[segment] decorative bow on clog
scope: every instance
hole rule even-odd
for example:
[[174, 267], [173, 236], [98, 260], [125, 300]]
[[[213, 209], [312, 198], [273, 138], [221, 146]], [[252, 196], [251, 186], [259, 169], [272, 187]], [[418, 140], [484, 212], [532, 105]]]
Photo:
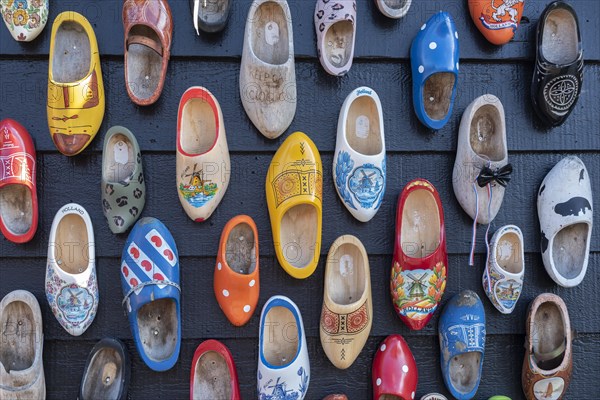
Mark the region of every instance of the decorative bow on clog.
[[480, 187], [484, 187], [494, 181], [501, 185], [501, 186], [506, 187], [511, 178], [511, 174], [513, 170], [512, 164], [508, 164], [504, 166], [493, 171], [489, 166], [484, 166], [481, 170], [477, 178], [477, 182]]

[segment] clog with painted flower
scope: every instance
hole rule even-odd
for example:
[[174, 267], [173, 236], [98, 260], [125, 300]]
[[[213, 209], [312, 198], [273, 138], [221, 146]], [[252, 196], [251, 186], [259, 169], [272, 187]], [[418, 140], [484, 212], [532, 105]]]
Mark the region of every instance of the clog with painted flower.
[[471, 17], [475, 25], [478, 29], [489, 42], [496, 45], [500, 45], [508, 43], [513, 37], [515, 32], [518, 27], [523, 14], [524, 4], [524, 0], [504, 0], [500, 1], [478, 0], [468, 0], [468, 5]]
[[8, 30], [14, 39], [18, 41], [27, 42], [34, 40], [42, 31], [47, 23], [49, 11], [49, 0], [4, 0], [0, 2], [0, 13]]
[[387, 337], [377, 349], [373, 362], [372, 371], [373, 395], [373, 399], [394, 399], [413, 400], [415, 396], [418, 379], [418, 373], [417, 366], [412, 353], [407, 343], [401, 335], [395, 334]]
[[193, 357], [190, 378], [190, 400], [241, 400], [237, 370], [231, 353], [225, 345], [216, 340], [206, 340], [199, 345], [196, 350]]
[[272, 159], [266, 178], [266, 194], [273, 236], [274, 245], [279, 263], [292, 277], [300, 279], [309, 277], [315, 270], [318, 264], [321, 245], [322, 215], [322, 164], [318, 150], [310, 138], [302, 132], [294, 132], [281, 145]]

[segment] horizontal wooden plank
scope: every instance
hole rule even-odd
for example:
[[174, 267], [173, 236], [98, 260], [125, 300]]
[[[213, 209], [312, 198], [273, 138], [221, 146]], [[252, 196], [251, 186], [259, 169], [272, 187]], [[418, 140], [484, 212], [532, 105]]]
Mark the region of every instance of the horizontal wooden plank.
[[[399, 21], [388, 19], [378, 11], [373, 1], [358, 2], [357, 23], [357, 36], [355, 50], [355, 58], [381, 57], [407, 60], [412, 39], [426, 20], [440, 9], [449, 12], [454, 18], [459, 36], [461, 58], [483, 60], [532, 59], [534, 52], [535, 31], [538, 19], [547, 3], [540, 1], [528, 1], [525, 7], [524, 17], [513, 41], [503, 46], [495, 46], [487, 42], [473, 24], [465, 1], [440, 3], [433, 0], [414, 2], [406, 17]], [[0, 34], [0, 54], [25, 55], [48, 55], [52, 21], [62, 11], [76, 11], [86, 16], [94, 28], [101, 55], [123, 55], [122, 2], [117, 0], [105, 0], [98, 2], [70, 0], [52, 0], [49, 23], [38, 39], [28, 44], [17, 43], [4, 29]], [[219, 57], [241, 57], [244, 29], [251, 0], [235, 1], [232, 8], [232, 13], [226, 30], [222, 34], [196, 36], [193, 26], [189, 0], [170, 0], [174, 23], [172, 56]], [[316, 57], [314, 18], [314, 1], [289, 1], [293, 25], [295, 53], [297, 57]], [[600, 4], [595, 0], [572, 0], [572, 4], [579, 16], [585, 59], [600, 60], [600, 40], [597, 34], [596, 16], [600, 14]]]

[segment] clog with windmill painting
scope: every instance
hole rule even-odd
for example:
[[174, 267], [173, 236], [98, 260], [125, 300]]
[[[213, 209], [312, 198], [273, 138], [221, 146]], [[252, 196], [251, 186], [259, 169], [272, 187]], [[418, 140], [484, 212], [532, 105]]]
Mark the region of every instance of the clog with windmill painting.
[[336, 76], [344, 75], [350, 70], [353, 60], [355, 39], [356, 35], [356, 0], [339, 0], [335, 1], [325, 0], [317, 0], [316, 3], [314, 19], [317, 39], [317, 51], [321, 64], [327, 73]]
[[496, 45], [500, 45], [508, 43], [513, 37], [523, 14], [525, 0], [468, 0], [468, 5], [471, 17], [476, 27], [489, 42]]
[[29, 42], [35, 39], [42, 31], [47, 23], [49, 11], [49, 0], [4, 0], [0, 2], [0, 13], [9, 32], [16, 41], [25, 42]]

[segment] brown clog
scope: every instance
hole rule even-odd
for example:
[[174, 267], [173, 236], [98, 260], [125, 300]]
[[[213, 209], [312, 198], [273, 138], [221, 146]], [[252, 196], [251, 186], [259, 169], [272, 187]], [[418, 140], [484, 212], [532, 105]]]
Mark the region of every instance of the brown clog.
[[128, 95], [134, 103], [143, 106], [153, 104], [159, 98], [163, 88], [170, 52], [173, 24], [171, 11], [167, 0], [125, 0], [123, 7], [123, 21], [125, 33], [124, 45], [125, 67], [125, 79]]

